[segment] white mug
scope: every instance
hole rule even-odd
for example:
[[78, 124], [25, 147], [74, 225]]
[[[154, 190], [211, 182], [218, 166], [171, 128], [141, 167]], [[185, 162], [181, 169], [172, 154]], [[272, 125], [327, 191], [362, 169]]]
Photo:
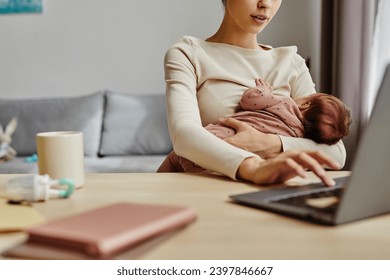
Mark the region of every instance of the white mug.
[[76, 188], [81, 188], [84, 184], [84, 156], [83, 137], [82, 132], [74, 131], [58, 131], [56, 132], [44, 132], [36, 134], [36, 140], [38, 160], [38, 169], [40, 175], [48, 175], [53, 179], [60, 179], [65, 178], [73, 180]]

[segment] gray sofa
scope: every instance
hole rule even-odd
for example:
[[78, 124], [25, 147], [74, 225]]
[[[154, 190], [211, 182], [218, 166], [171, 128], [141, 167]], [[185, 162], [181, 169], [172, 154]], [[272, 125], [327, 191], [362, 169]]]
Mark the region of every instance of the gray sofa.
[[4, 163], [0, 163], [0, 173], [37, 173], [37, 162], [28, 162], [29, 157], [36, 153], [35, 135], [39, 132], [50, 131], [82, 131], [84, 137], [85, 173], [104, 172], [155, 172], [165, 157], [172, 149], [166, 122], [165, 99], [164, 94], [154, 95], [142, 95], [118, 93], [106, 90], [83, 96], [62, 98], [6, 99], [0, 97], [0, 123], [4, 126], [15, 116], [18, 120], [18, 125], [12, 137], [11, 147], [17, 151], [17, 157]]

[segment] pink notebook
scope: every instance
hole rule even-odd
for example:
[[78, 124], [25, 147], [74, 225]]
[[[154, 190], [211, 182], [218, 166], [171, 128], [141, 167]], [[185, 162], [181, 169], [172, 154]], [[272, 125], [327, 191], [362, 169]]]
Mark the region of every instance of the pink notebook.
[[183, 227], [196, 220], [196, 213], [192, 208], [128, 203], [117, 203], [69, 217], [51, 221], [28, 229], [29, 238], [27, 243], [39, 245], [39, 244], [60, 247], [85, 253], [94, 258], [109, 258], [117, 254], [133, 248], [143, 242]]

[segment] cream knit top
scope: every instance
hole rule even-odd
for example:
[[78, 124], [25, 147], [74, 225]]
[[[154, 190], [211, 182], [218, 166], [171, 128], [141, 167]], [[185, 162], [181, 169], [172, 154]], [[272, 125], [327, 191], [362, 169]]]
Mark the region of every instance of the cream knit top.
[[[286, 47], [274, 48], [262, 45], [263, 50], [248, 49], [221, 43], [214, 43], [193, 37], [185, 36], [177, 42], [167, 51], [164, 64], [165, 70], [168, 124], [170, 134], [174, 150], [177, 155], [184, 157], [205, 168], [226, 175], [235, 180], [237, 170], [241, 162], [246, 158], [256, 156], [255, 154], [233, 146], [213, 135], [203, 127], [210, 123], [217, 123], [220, 117], [227, 117], [236, 112], [237, 106], [244, 91], [249, 88], [255, 86], [255, 79], [260, 78], [273, 86], [273, 93], [288, 96], [295, 98], [315, 93], [315, 87], [304, 59], [298, 55], [296, 47]], [[316, 143], [309, 139], [280, 136], [284, 152], [290, 149], [309, 150], [321, 150], [328, 154], [340, 165], [344, 165], [346, 154], [343, 142], [330, 146]]]

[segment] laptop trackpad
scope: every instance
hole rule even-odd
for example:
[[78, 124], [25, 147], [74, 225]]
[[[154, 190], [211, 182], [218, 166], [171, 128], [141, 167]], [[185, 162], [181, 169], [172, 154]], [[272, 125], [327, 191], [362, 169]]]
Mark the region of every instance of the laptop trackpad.
[[305, 201], [306, 204], [314, 208], [324, 209], [326, 208], [335, 206], [339, 202], [339, 198], [335, 196], [331, 196], [327, 197], [311, 198], [307, 198]]

